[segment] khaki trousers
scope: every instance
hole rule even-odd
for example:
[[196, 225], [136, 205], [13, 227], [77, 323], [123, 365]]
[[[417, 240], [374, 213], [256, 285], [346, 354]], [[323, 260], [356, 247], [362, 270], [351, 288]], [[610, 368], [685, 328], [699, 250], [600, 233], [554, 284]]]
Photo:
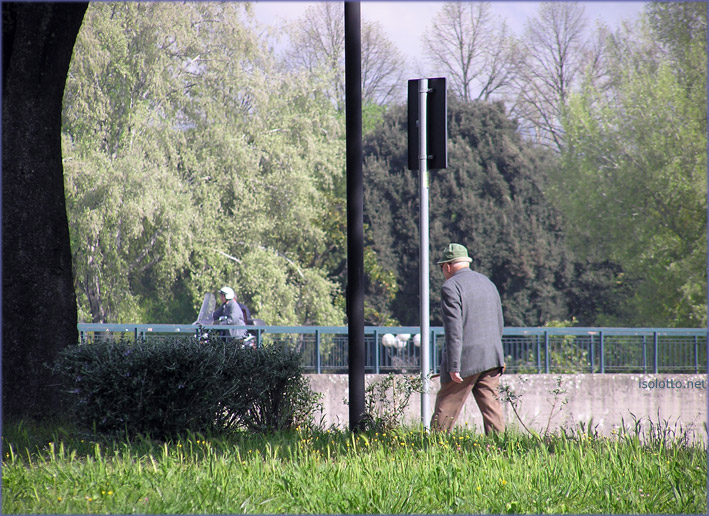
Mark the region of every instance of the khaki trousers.
[[486, 434], [496, 431], [503, 432], [505, 428], [504, 418], [498, 390], [502, 368], [496, 368], [463, 378], [463, 383], [450, 382], [443, 384], [437, 394], [434, 411], [431, 422], [431, 429], [442, 431], [450, 431], [456, 423], [463, 406], [471, 391], [482, 414], [484, 429]]

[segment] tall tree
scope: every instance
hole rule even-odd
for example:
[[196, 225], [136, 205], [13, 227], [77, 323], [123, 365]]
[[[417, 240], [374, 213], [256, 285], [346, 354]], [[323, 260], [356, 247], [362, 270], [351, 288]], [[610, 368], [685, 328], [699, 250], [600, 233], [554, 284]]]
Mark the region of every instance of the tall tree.
[[4, 417], [48, 416], [58, 410], [58, 393], [44, 364], [53, 362], [59, 350], [77, 341], [76, 304], [72, 282], [70, 246], [63, 188], [60, 133], [62, 96], [75, 39], [87, 7], [87, 3], [2, 3], [3, 40], [2, 91], [2, 335], [2, 405]]
[[[344, 12], [341, 4], [330, 2], [322, 2], [307, 8], [304, 15], [287, 27], [290, 46], [286, 54], [286, 60], [292, 67], [323, 75], [327, 79], [323, 84], [327, 93], [339, 111], [344, 111]], [[364, 104], [384, 104], [397, 97], [395, 89], [402, 83], [404, 70], [404, 60], [398, 49], [386, 36], [378, 22], [369, 22], [365, 20], [362, 24], [361, 44], [362, 48], [362, 92]]]
[[191, 199], [189, 180], [176, 173], [179, 163], [180, 148], [186, 143], [183, 134], [174, 129], [181, 113], [178, 100], [190, 84], [186, 79], [198, 49], [184, 46], [184, 30], [178, 34], [176, 14], [188, 15], [191, 11], [161, 8], [154, 4], [105, 3], [88, 9], [84, 26], [78, 39], [65, 94], [63, 124], [68, 212], [70, 219], [75, 280], [81, 319], [93, 322], [130, 322], [148, 319], [142, 297], [170, 300], [176, 273], [187, 265], [198, 216]]
[[[227, 283], [268, 324], [340, 324], [343, 318], [337, 285], [329, 279], [321, 255], [330, 249], [326, 202], [338, 188], [342, 177], [342, 125], [314, 77], [278, 72], [240, 4], [190, 3], [98, 4], [91, 6], [80, 42], [93, 51], [72, 63], [72, 89], [65, 102], [66, 146], [69, 174], [77, 287], [84, 312], [114, 321], [180, 322], [193, 317], [204, 293]], [[93, 308], [90, 287], [104, 282], [100, 304]]]
[[328, 95], [336, 104], [339, 110], [344, 110], [344, 12], [341, 4], [330, 2], [323, 2], [307, 8], [303, 16], [286, 28], [290, 38], [291, 48], [288, 52], [288, 61], [296, 68], [302, 68], [312, 73], [321, 72], [327, 75], [332, 84], [328, 91]]
[[534, 140], [560, 151], [564, 140], [562, 117], [569, 95], [579, 84], [586, 68], [598, 66], [601, 61], [593, 35], [589, 34], [584, 5], [572, 2], [542, 2], [540, 6], [538, 15], [527, 22], [526, 29], [520, 49], [523, 59], [518, 67], [515, 82], [518, 93], [511, 110], [523, 123], [522, 129]]
[[361, 30], [362, 63], [361, 67], [362, 75], [362, 97], [365, 104], [385, 105], [401, 97], [400, 92], [404, 90], [404, 59], [397, 47], [387, 38], [380, 22], [371, 22], [364, 20]]
[[[583, 92], [571, 97], [566, 125], [568, 146], [564, 154], [565, 174], [554, 177], [555, 197], [575, 228], [574, 245], [588, 256], [609, 258], [623, 265], [627, 279], [636, 285], [634, 298], [627, 304], [622, 318], [611, 322], [629, 325], [656, 326], [706, 326], [707, 123], [706, 72], [706, 6], [695, 9], [680, 3], [652, 6], [647, 9], [650, 21], [618, 30], [610, 43], [607, 54], [613, 80], [605, 90], [588, 85]], [[657, 24], [658, 16], [666, 21]]]
[[[514, 123], [505, 117], [502, 105], [478, 101], [463, 103], [453, 96], [449, 100], [449, 168], [433, 173], [430, 181], [431, 313], [433, 322], [440, 321], [439, 288], [443, 280], [435, 266], [436, 254], [450, 241], [467, 245], [473, 258], [473, 267], [490, 276], [501, 292], [506, 325], [540, 325], [552, 319], [570, 319], [573, 315], [589, 322], [608, 299], [611, 287], [618, 278], [612, 264], [594, 264], [594, 272], [586, 274], [590, 266], [576, 261], [566, 246], [560, 213], [551, 204], [545, 193], [547, 175], [560, 165], [554, 153], [523, 143]], [[390, 305], [393, 315], [404, 324], [418, 325], [419, 273], [418, 204], [418, 173], [407, 170], [406, 111], [400, 107], [388, 113], [382, 126], [366, 139], [364, 146], [365, 165], [365, 218], [371, 229], [371, 235], [380, 267], [395, 273], [398, 289]], [[583, 294], [575, 278], [582, 278], [594, 296]]]
[[500, 23], [492, 17], [490, 2], [449, 2], [444, 4], [433, 20], [431, 28], [424, 34], [423, 45], [426, 54], [435, 70], [447, 76], [453, 91], [463, 100], [481, 99], [488, 100], [493, 94], [502, 92], [513, 80], [518, 53], [510, 36], [505, 22]]

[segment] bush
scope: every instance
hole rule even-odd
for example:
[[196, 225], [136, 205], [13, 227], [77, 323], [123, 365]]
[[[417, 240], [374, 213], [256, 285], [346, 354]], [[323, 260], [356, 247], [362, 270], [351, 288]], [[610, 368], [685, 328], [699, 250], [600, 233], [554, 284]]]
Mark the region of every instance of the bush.
[[301, 371], [300, 354], [283, 348], [244, 349], [211, 336], [202, 343], [191, 337], [149, 338], [132, 343], [124, 339], [69, 347], [62, 351], [54, 369], [61, 379], [67, 412], [80, 427], [104, 433], [148, 434], [154, 437], [171, 437], [186, 432], [220, 432], [244, 428], [258, 431], [287, 429], [294, 426], [308, 424], [317, 407], [318, 395], [311, 391]]

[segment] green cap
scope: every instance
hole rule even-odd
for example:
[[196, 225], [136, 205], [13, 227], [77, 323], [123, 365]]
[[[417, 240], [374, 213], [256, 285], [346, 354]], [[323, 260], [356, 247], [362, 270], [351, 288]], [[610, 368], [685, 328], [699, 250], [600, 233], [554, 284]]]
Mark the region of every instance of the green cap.
[[439, 264], [461, 262], [467, 262], [469, 263], [473, 261], [468, 255], [468, 251], [464, 246], [456, 243], [452, 243], [447, 245], [443, 252], [442, 259], [436, 263]]

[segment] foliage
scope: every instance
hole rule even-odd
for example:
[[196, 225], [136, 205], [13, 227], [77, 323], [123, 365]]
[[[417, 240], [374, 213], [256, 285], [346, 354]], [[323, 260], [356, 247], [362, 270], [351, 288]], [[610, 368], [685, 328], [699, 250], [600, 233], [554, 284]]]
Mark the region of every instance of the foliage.
[[564, 153], [564, 167], [552, 176], [554, 198], [575, 230], [569, 236], [579, 253], [592, 260], [608, 259], [622, 266], [625, 280], [633, 285], [633, 296], [621, 313], [601, 319], [605, 325], [698, 327], [706, 325], [707, 126], [706, 115], [706, 11], [674, 3], [649, 9], [672, 20], [672, 14], [692, 15], [694, 31], [685, 32], [685, 21], [673, 28], [655, 23], [629, 27], [615, 34], [608, 46], [608, 66], [614, 78], [604, 90], [588, 84], [582, 92], [571, 97], [565, 124], [567, 143]]
[[364, 307], [365, 324], [376, 326], [399, 326], [398, 320], [391, 315], [391, 303], [395, 300], [398, 288], [394, 272], [381, 266], [371, 245], [367, 245], [364, 249], [365, 289], [369, 295], [365, 298]]
[[362, 420], [365, 430], [381, 432], [389, 432], [402, 425], [404, 413], [412, 395], [423, 391], [423, 382], [420, 376], [405, 375], [389, 373], [386, 377], [374, 379], [365, 387], [365, 413]]
[[[554, 338], [554, 343], [550, 342], [548, 351], [550, 370], [555, 373], [568, 374], [593, 372], [592, 364], [590, 364], [589, 354], [587, 345], [574, 335], [565, 335]], [[539, 372], [537, 365], [538, 360], [535, 352], [531, 351], [527, 354], [523, 363], [514, 368], [514, 373], [535, 373]], [[558, 321], [554, 320], [546, 322], [544, 327], [557, 328], [570, 327], [579, 323], [576, 319], [569, 321]], [[540, 350], [539, 362], [543, 364], [546, 359], [544, 350]]]
[[139, 300], [149, 280], [155, 297], [165, 297], [177, 271], [187, 263], [196, 214], [192, 208], [187, 183], [171, 170], [177, 167], [176, 156], [181, 134], [170, 135], [176, 107], [170, 102], [173, 68], [155, 40], [155, 31], [165, 22], [164, 11], [157, 10], [147, 21], [145, 5], [122, 7], [116, 4], [102, 4], [88, 9], [75, 49], [64, 98], [63, 137], [67, 207], [69, 215], [74, 270], [80, 319], [98, 322], [119, 320], [116, 315], [121, 314], [128, 320], [142, 319]]
[[364, 136], [370, 133], [378, 127], [383, 121], [387, 107], [366, 101], [362, 106], [362, 132]]
[[157, 438], [170, 437], [189, 432], [229, 431], [242, 427], [259, 431], [281, 429], [308, 424], [316, 406], [316, 395], [310, 390], [300, 368], [300, 354], [280, 348], [244, 349], [214, 336], [205, 342], [190, 337], [137, 340], [134, 344], [125, 339], [103, 341], [65, 348], [53, 368], [61, 379], [68, 415], [82, 429], [111, 434], [147, 434]]
[[[501, 105], [478, 102], [461, 102], [451, 96], [448, 107], [449, 168], [431, 173], [429, 195], [431, 295], [432, 324], [440, 323], [439, 288], [443, 281], [435, 264], [439, 250], [451, 241], [466, 244], [473, 259], [473, 268], [489, 276], [500, 291], [506, 324], [517, 326], [540, 325], [551, 319], [566, 319], [579, 313], [593, 317], [600, 303], [612, 304], [609, 288], [618, 278], [601, 264], [594, 264], [602, 272], [585, 276], [583, 288], [575, 282], [590, 266], [576, 261], [567, 247], [562, 218], [546, 195], [546, 176], [560, 166], [552, 153], [525, 143], [516, 131], [516, 125], [506, 118]], [[406, 112], [400, 108], [388, 110], [383, 124], [364, 141], [365, 215], [377, 260], [384, 269], [394, 271], [398, 287], [391, 305], [392, 315], [403, 324], [418, 324], [418, 301], [419, 211], [418, 172], [407, 171]], [[592, 297], [583, 289], [591, 287]]]
[[[272, 324], [340, 324], [344, 312], [332, 303], [341, 295], [328, 270], [315, 265], [335, 247], [328, 231], [329, 200], [341, 186], [344, 160], [343, 123], [322, 93], [323, 78], [279, 71], [258, 35], [247, 5], [235, 3], [159, 3], [91, 4], [78, 39], [65, 94], [63, 120], [67, 197], [78, 302], [82, 318], [98, 322], [178, 322], [192, 319], [205, 293], [228, 283], [256, 315]], [[285, 303], [263, 304], [270, 293], [278, 294]]]
[[220, 402], [220, 407], [231, 415], [226, 418], [229, 423], [233, 421], [249, 430], [261, 432], [311, 426], [320, 396], [311, 390], [307, 379], [302, 375], [301, 354], [285, 347], [272, 346], [258, 349], [238, 349], [232, 364], [225, 376], [225, 383], [232, 386], [229, 395]]
[[[164, 443], [142, 438], [130, 441], [97, 439], [77, 433], [71, 426], [58, 427], [52, 432], [37, 433], [28, 425], [18, 431], [4, 424], [2, 513], [20, 513], [193, 514], [197, 513], [340, 514], [475, 514], [479, 513], [572, 514], [641, 514], [646, 513], [701, 514], [707, 513], [706, 487], [707, 463], [705, 443], [687, 443], [667, 435], [645, 442], [634, 429], [608, 438], [587, 433], [551, 434], [544, 441], [509, 431], [500, 436], [482, 436], [466, 430], [447, 434], [400, 428], [388, 433], [306, 430], [262, 434], [240, 433], [227, 435], [191, 434]], [[468, 474], [473, 464], [477, 474]]]

